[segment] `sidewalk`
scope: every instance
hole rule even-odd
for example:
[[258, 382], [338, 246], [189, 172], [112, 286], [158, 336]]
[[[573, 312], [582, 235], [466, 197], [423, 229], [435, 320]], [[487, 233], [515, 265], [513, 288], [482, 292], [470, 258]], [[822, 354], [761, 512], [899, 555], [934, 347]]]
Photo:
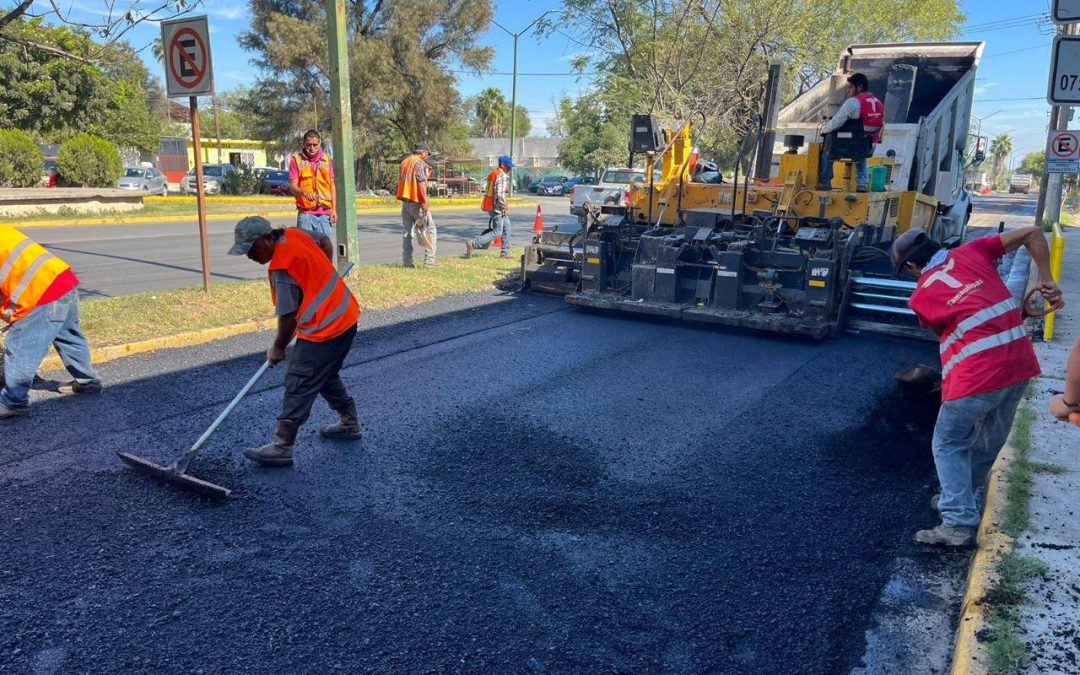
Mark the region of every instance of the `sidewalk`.
[[1043, 374], [1035, 381], [1030, 399], [1035, 415], [1032, 427], [1031, 461], [1059, 465], [1068, 470], [1061, 474], [1036, 472], [1033, 480], [1029, 528], [1015, 540], [1016, 553], [1041, 560], [1050, 571], [1029, 584], [1027, 590], [1028, 603], [1021, 608], [1021, 638], [1029, 645], [1031, 656], [1025, 673], [1080, 673], [1080, 429], [1055, 420], [1047, 411], [1048, 399], [1063, 390], [1066, 359], [1073, 345], [1080, 336], [1080, 228], [1063, 228], [1066, 245], [1060, 283], [1066, 297], [1066, 308], [1058, 313], [1053, 342], [1035, 342]]

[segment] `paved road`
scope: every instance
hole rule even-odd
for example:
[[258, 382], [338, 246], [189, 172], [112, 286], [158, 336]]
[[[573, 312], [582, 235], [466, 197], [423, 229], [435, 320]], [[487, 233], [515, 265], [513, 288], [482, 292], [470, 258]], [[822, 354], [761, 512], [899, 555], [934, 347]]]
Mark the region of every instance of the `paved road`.
[[[152, 290], [162, 290], [200, 285], [202, 281], [196, 221], [187, 222], [75, 227], [37, 228], [30, 230], [31, 236], [73, 265], [80, 277], [82, 293], [89, 297], [116, 296]], [[400, 217], [396, 214], [361, 214], [359, 226], [360, 262], [401, 262]], [[228, 280], [262, 278], [266, 271], [244, 259], [225, 255], [232, 240], [233, 221], [211, 220], [209, 224], [213, 280]], [[485, 216], [476, 208], [467, 210], [435, 212], [439, 233], [439, 253], [442, 257], [463, 255], [465, 240], [478, 234], [485, 223]], [[571, 226], [577, 220], [569, 215], [567, 198], [537, 198], [542, 205], [546, 226]], [[512, 243], [521, 247], [530, 240], [535, 208], [521, 207], [513, 212]], [[291, 224], [292, 218], [271, 219], [279, 226]]]
[[1038, 193], [1020, 194], [999, 194], [995, 193], [987, 196], [975, 195], [972, 198], [973, 207], [971, 220], [969, 222], [969, 227], [997, 227], [1003, 220], [1007, 228], [1011, 228], [1030, 225], [1036, 210], [1038, 198]]

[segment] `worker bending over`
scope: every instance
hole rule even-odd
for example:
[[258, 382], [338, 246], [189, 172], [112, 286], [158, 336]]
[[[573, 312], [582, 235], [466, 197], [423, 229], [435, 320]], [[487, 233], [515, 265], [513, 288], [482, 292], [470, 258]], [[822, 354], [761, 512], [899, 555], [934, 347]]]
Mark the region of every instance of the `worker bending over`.
[[908, 303], [923, 325], [939, 335], [942, 370], [942, 402], [932, 437], [932, 449], [941, 490], [934, 502], [943, 522], [933, 529], [916, 532], [915, 540], [926, 545], [973, 546], [982, 511], [974, 495], [983, 488], [993, 463], [1007, 439], [1018, 404], [1030, 379], [1041, 372], [1018, 304], [998, 274], [996, 261], [1007, 252], [1025, 246], [1036, 264], [1042, 281], [1037, 287], [1053, 310], [1064, 306], [1060, 290], [1051, 278], [1048, 246], [1040, 229], [1030, 227], [980, 238], [948, 251], [918, 227], [901, 234], [892, 245], [892, 258], [898, 270], [906, 270], [918, 276], [917, 286]]
[[855, 163], [857, 192], [868, 192], [869, 176], [867, 159], [873, 155], [873, 145], [882, 141], [881, 133], [884, 125], [884, 104], [873, 94], [868, 91], [869, 83], [867, 77], [860, 73], [855, 73], [848, 78], [845, 91], [846, 99], [837, 113], [821, 129], [822, 136], [833, 134], [832, 138], [822, 144], [819, 172], [819, 190], [832, 190], [833, 168], [831, 146], [838, 133], [850, 133], [855, 141], [863, 139], [866, 143], [856, 143], [855, 153], [852, 157]]
[[339, 422], [321, 427], [320, 434], [325, 438], [359, 440], [362, 435], [355, 402], [349, 395], [339, 373], [355, 337], [360, 310], [357, 302], [331, 263], [332, 245], [325, 236], [298, 229], [274, 229], [267, 219], [255, 216], [242, 219], [235, 227], [235, 242], [228, 254], [243, 255], [260, 264], [268, 264], [271, 292], [278, 320], [277, 334], [266, 355], [272, 367], [286, 358], [286, 347], [295, 335], [297, 339], [285, 378], [285, 396], [272, 441], [259, 448], [243, 450], [249, 459], [268, 466], [292, 465], [295, 439], [300, 426], [307, 420], [316, 397], [321, 395], [340, 416]]
[[475, 248], [486, 248], [492, 241], [501, 236], [501, 244], [500, 257], [507, 258], [510, 254], [510, 222], [508, 214], [508, 199], [510, 192], [510, 172], [514, 165], [512, 160], [507, 154], [498, 158], [499, 165], [487, 176], [484, 196], [481, 207], [489, 216], [488, 226], [478, 238], [466, 241], [466, 258], [471, 257]]
[[36, 373], [50, 346], [54, 346], [68, 372], [74, 379], [60, 386], [60, 391], [79, 393], [99, 393], [102, 387], [92, 363], [88, 342], [80, 327], [78, 286], [78, 279], [68, 264], [52, 254], [18, 230], [8, 225], [0, 225], [0, 313], [6, 333], [2, 378], [0, 382], [0, 421], [26, 415], [29, 411], [29, 391]]

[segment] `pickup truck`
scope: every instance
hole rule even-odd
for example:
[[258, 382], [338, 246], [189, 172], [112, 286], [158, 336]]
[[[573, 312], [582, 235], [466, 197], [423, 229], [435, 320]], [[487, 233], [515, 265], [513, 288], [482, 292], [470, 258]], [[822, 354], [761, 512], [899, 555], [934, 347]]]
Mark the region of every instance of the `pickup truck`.
[[1015, 174], [1010, 178], [1009, 185], [1009, 194], [1018, 193], [1028, 194], [1031, 188], [1033, 181], [1032, 175], [1028, 174]]
[[[585, 223], [586, 203], [606, 204], [622, 204], [625, 200], [631, 182], [646, 182], [646, 174], [645, 169], [610, 167], [605, 169], [598, 182], [594, 185], [579, 184], [574, 188], [572, 201], [570, 207], [570, 213], [577, 216], [581, 224]], [[659, 180], [661, 172], [656, 170], [655, 180]]]

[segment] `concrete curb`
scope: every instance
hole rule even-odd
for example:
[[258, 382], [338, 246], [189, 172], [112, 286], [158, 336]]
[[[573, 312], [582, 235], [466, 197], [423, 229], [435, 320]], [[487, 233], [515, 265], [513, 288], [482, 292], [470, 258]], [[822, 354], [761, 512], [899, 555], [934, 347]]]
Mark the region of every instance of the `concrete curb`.
[[[276, 329], [276, 319], [270, 319], [187, 332], [125, 344], [109, 346], [91, 349], [91, 358], [95, 364], [110, 361], [122, 357], [164, 349], [190, 346], [253, 332]], [[40, 369], [46, 371], [63, 370], [63, 364], [59, 357], [54, 354], [43, 360]]]
[[[137, 216], [113, 216], [33, 221], [24, 223], [11, 221], [0, 223], [23, 229], [50, 227], [78, 227], [108, 225], [125, 225], [155, 223], [188, 222], [193, 221], [197, 216], [190, 215]], [[477, 199], [464, 203], [457, 201], [432, 201], [432, 211], [439, 212], [479, 208], [481, 202]], [[377, 215], [397, 213], [401, 210], [399, 206], [389, 205], [357, 209], [358, 214], [373, 214]], [[249, 211], [223, 214], [207, 214], [207, 220], [238, 220], [254, 213]], [[291, 217], [296, 215], [295, 209], [274, 211], [255, 211], [254, 214], [266, 217]], [[510, 202], [510, 206], [525, 206], [535, 203], [523, 198], [513, 198]], [[250, 200], [246, 202], [225, 202], [239, 204], [266, 204], [266, 201]], [[168, 200], [172, 202], [175, 198], [146, 198], [149, 199]], [[363, 207], [365, 203], [358, 201], [358, 207]], [[371, 203], [384, 204], [385, 200]]]
[[953, 660], [950, 672], [954, 675], [981, 675], [989, 672], [989, 659], [984, 643], [979, 640], [979, 635], [989, 628], [988, 608], [981, 603], [987, 594], [999, 581], [996, 569], [998, 562], [1013, 549], [1013, 539], [999, 529], [1004, 520], [1007, 506], [1008, 473], [1015, 459], [1016, 452], [1011, 444], [1005, 444], [992, 469], [986, 496], [986, 504], [978, 532], [978, 548], [971, 563], [955, 639]]

